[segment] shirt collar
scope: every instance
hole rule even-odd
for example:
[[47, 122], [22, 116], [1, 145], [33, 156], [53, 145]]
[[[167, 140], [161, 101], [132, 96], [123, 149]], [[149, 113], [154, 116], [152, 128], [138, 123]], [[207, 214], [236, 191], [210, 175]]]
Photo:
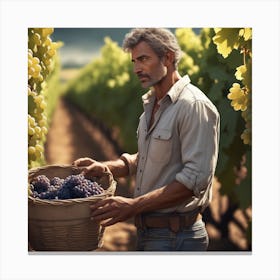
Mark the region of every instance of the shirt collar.
[[[188, 75], [185, 75], [174, 84], [167, 93], [167, 96], [168, 94], [170, 98], [173, 103], [177, 101], [184, 87], [190, 83], [190, 79]], [[143, 103], [144, 105], [149, 103], [154, 100], [155, 97], [154, 94], [153, 90], [150, 90], [150, 91], [143, 95], [142, 97]]]

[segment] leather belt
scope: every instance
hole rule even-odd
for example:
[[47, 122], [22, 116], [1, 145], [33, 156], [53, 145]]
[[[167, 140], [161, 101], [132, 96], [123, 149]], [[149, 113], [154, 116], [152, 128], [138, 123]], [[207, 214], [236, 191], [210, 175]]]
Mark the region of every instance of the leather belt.
[[196, 213], [189, 213], [183, 214], [185, 213], [180, 213], [157, 215], [142, 214], [135, 216], [135, 225], [138, 229], [153, 228], [168, 228], [172, 230], [173, 232], [177, 232], [182, 229], [190, 226], [194, 224], [194, 223], [202, 218], [202, 215], [198, 212]]

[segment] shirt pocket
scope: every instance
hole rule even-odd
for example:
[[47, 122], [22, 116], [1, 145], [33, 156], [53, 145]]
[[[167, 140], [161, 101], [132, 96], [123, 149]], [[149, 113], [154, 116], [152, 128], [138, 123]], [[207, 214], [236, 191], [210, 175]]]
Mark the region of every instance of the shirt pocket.
[[148, 154], [153, 162], [158, 162], [167, 163], [170, 159], [172, 151], [172, 143], [171, 138], [172, 140], [172, 134], [171, 130], [165, 129], [155, 129], [152, 135]]

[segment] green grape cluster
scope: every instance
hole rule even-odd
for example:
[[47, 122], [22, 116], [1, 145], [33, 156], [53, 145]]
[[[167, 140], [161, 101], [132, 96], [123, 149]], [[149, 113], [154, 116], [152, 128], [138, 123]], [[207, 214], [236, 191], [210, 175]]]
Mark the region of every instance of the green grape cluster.
[[43, 160], [44, 147], [43, 146], [47, 132], [47, 119], [45, 111], [47, 105], [45, 96], [44, 95], [44, 89], [46, 86], [46, 81], [49, 74], [52, 70], [54, 66], [54, 56], [59, 45], [58, 43], [52, 41], [50, 37], [54, 30], [53, 28], [29, 28], [28, 31], [28, 161], [29, 167], [33, 161], [35, 162]]
[[54, 30], [53, 28], [29, 28], [28, 33], [28, 83], [32, 89], [38, 92], [41, 90], [41, 85], [46, 79], [48, 75], [52, 70], [54, 66], [54, 60], [53, 58], [59, 45], [57, 42], [52, 42], [50, 36]]
[[33, 53], [29, 48], [28, 53], [28, 79], [30, 80], [31, 78], [40, 82], [44, 81], [43, 80], [43, 76], [41, 74], [42, 67], [40, 65], [40, 61], [38, 57], [33, 57]]
[[44, 150], [43, 146], [43, 142], [47, 133], [47, 119], [44, 113], [44, 109], [46, 108], [46, 103], [43, 96], [32, 90], [28, 87], [28, 102], [29, 106], [28, 123], [28, 156], [29, 162], [37, 160], [43, 158], [43, 154]]

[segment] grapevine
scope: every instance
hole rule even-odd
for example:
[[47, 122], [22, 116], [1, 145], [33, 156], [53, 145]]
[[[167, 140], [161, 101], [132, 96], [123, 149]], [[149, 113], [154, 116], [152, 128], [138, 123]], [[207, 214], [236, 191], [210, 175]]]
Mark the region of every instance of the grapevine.
[[[244, 162], [241, 162], [241, 166], [243, 166], [243, 170], [246, 170], [246, 177], [239, 181], [234, 189], [235, 196], [237, 197], [239, 204], [242, 209], [251, 209], [251, 190], [252, 186], [251, 175], [252, 163], [251, 148], [250, 148], [252, 141], [252, 28], [214, 28], [215, 34], [213, 38], [213, 42], [216, 46], [218, 53], [220, 53], [224, 59], [228, 59], [228, 56], [232, 53], [238, 53], [240, 63], [235, 68], [235, 73], [234, 75], [235, 79], [226, 97], [231, 101], [231, 105], [235, 111], [241, 112], [241, 116], [245, 122], [245, 126], [242, 127], [243, 131], [238, 132], [243, 143], [243, 147], [239, 146], [239, 151], [243, 148], [243, 156]], [[247, 235], [248, 243], [251, 244], [251, 217], [248, 220], [248, 226], [246, 234]], [[242, 171], [241, 167], [237, 170]]]
[[45, 111], [47, 104], [44, 94], [44, 90], [46, 89], [46, 80], [48, 76], [53, 69], [54, 65], [54, 57], [59, 44], [51, 41], [50, 35], [54, 32], [53, 28], [29, 28], [28, 31], [28, 163], [29, 167], [43, 160], [44, 156], [44, 148], [43, 146], [48, 129], [47, 128], [47, 119]]
[[235, 76], [237, 80], [241, 82], [241, 86], [239, 83], [234, 83], [230, 89], [227, 97], [231, 100], [231, 104], [235, 111], [242, 111], [241, 115], [245, 121], [245, 128], [241, 135], [241, 140], [242, 138], [244, 144], [251, 144], [251, 137], [252, 133], [251, 128], [251, 108], [252, 104], [251, 100], [252, 92], [251, 71], [252, 67], [252, 28], [215, 28], [215, 32], [216, 34], [213, 38], [213, 42], [216, 44], [218, 52], [226, 59], [233, 49], [239, 50], [241, 55], [243, 56], [243, 64], [236, 68]]

